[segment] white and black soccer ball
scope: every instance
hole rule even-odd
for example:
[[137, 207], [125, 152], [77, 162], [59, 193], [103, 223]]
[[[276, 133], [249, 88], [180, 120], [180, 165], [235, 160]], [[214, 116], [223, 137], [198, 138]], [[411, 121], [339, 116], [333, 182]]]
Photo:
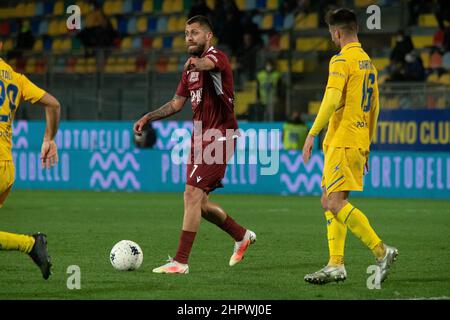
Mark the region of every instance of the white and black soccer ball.
[[112, 265], [116, 270], [125, 271], [130, 271], [137, 270], [141, 265], [143, 261], [143, 253], [139, 245], [133, 241], [127, 240], [123, 240], [114, 245], [111, 251], [110, 256], [110, 261]]

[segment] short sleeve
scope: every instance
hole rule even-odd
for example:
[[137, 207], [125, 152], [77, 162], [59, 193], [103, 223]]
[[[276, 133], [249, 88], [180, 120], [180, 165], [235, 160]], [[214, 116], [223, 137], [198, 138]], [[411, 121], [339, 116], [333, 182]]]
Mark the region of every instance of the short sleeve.
[[227, 62], [226, 57], [218, 51], [213, 49], [206, 54], [205, 57], [209, 59], [214, 63], [216, 71], [217, 70], [222, 71], [226, 68]]
[[348, 78], [349, 72], [349, 68], [346, 59], [341, 56], [334, 56], [330, 62], [329, 69], [329, 74], [328, 79], [327, 88], [335, 88], [343, 91]]
[[189, 92], [187, 82], [187, 72], [183, 72], [182, 77], [179, 83], [176, 91], [176, 95], [184, 97], [189, 97]]
[[23, 100], [28, 101], [34, 104], [35, 103], [39, 101], [44, 95], [46, 92], [42, 89], [37, 86], [33, 83], [24, 75], [19, 75], [19, 81], [21, 84], [22, 92], [21, 92]]

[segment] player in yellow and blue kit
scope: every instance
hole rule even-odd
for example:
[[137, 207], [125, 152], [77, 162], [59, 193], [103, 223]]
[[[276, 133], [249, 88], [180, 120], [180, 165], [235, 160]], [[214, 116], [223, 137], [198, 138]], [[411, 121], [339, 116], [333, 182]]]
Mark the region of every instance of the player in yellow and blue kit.
[[[22, 100], [38, 103], [45, 107], [46, 117], [46, 128], [41, 149], [41, 162], [43, 168], [49, 168], [57, 163], [58, 159], [57, 147], [54, 141], [55, 136], [58, 128], [60, 115], [60, 106], [58, 101], [51, 95], [38, 87], [34, 84], [24, 75], [17, 73], [4, 61], [0, 58], [0, 208], [2, 207], [13, 186], [14, 178], [14, 166], [12, 156], [12, 124], [17, 108]], [[48, 279], [51, 273], [51, 261], [47, 251], [47, 246], [46, 235], [39, 233], [32, 235], [24, 235], [4, 232], [0, 230], [0, 250], [17, 250], [28, 254], [41, 270], [44, 279]], [[0, 51], [2, 47], [2, 42], [0, 42]]]
[[331, 59], [329, 67], [329, 77], [324, 97], [316, 119], [304, 144], [303, 157], [305, 164], [309, 161], [315, 136], [329, 123], [327, 133], [323, 143], [324, 163], [322, 184], [323, 192], [321, 201], [325, 212], [330, 259], [327, 266], [320, 270], [305, 276], [305, 281], [316, 284], [345, 280], [347, 276], [344, 264], [344, 250], [347, 227], [374, 253], [379, 268], [377, 276], [381, 282], [385, 280], [392, 265], [398, 254], [398, 249], [384, 244], [371, 227], [366, 216], [348, 201], [349, 191], [363, 191], [364, 166], [367, 167], [371, 140], [375, 131], [379, 112], [379, 98], [377, 80], [377, 71], [369, 57], [362, 48], [357, 36], [357, 20], [354, 12], [346, 9], [338, 9], [327, 13], [327, 21], [333, 42], [341, 48], [340, 52]]

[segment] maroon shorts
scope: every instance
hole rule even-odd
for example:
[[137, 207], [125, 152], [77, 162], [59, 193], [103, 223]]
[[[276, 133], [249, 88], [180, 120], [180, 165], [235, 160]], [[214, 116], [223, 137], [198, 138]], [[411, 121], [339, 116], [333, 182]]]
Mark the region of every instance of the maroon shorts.
[[[217, 188], [222, 188], [223, 186], [221, 182], [225, 175], [228, 160], [233, 156], [237, 140], [233, 139], [230, 141], [216, 141], [211, 143], [203, 144], [202, 150], [194, 150], [194, 148], [191, 148], [190, 155], [190, 163], [187, 164], [187, 175], [186, 184], [192, 186], [202, 189], [208, 194]], [[197, 151], [197, 155], [193, 152]]]

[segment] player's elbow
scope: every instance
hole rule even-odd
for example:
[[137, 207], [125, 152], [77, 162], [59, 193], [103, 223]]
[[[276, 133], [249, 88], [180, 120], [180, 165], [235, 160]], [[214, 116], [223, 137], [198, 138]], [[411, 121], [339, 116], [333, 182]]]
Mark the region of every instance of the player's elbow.
[[58, 100], [54, 97], [48, 93], [45, 93], [44, 95], [39, 102], [41, 104], [46, 108], [53, 110], [59, 111], [61, 107], [61, 106]]
[[58, 111], [60, 111], [61, 107], [60, 102], [58, 100], [54, 99], [54, 101], [53, 101], [47, 106]]

